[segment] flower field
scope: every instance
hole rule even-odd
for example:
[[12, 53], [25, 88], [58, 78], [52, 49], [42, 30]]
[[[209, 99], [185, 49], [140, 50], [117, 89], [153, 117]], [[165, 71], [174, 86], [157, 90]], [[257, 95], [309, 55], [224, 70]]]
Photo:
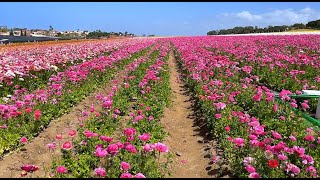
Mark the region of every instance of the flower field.
[[[320, 90], [320, 36], [315, 35], [277, 36], [222, 36], [120, 39], [112, 41], [91, 41], [72, 44], [46, 44], [38, 47], [7, 49], [0, 52], [0, 156], [6, 158], [14, 155], [15, 151], [37, 140], [38, 135], [48, 130], [51, 122], [69, 113], [89, 95], [95, 95], [94, 103], [80, 110], [72, 120], [77, 126], [58, 129], [53, 138], [47, 138], [50, 142], [42, 145], [47, 148], [49, 167], [45, 168], [39, 164], [18, 162], [19, 176], [26, 177], [92, 178], [97, 177], [121, 178], [170, 177], [170, 166], [174, 156], [170, 146], [164, 143], [169, 134], [161, 122], [164, 112], [173, 100], [170, 77], [169, 59], [175, 59], [182, 81], [192, 93], [213, 137], [222, 153], [211, 157], [211, 161], [218, 166], [227, 165], [234, 176], [247, 178], [300, 177], [319, 177], [320, 161], [320, 133], [315, 116], [318, 103], [317, 98], [293, 98], [302, 94], [303, 90]], [[112, 88], [106, 94], [95, 92], [106, 84]]]

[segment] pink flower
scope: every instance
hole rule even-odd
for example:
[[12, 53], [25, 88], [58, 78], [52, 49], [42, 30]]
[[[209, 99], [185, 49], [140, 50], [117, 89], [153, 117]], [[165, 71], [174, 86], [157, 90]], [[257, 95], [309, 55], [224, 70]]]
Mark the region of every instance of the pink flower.
[[306, 172], [308, 173], [308, 172], [312, 175], [310, 176], [316, 177], [317, 175], [317, 170], [312, 166], [310, 166], [306, 168]]
[[274, 138], [277, 139], [281, 139], [282, 138], [281, 134], [280, 134], [275, 131], [271, 130], [271, 132]]
[[95, 175], [102, 177], [105, 177], [106, 176], [106, 172], [105, 168], [99, 167], [100, 168], [96, 168], [94, 171]]
[[121, 174], [120, 178], [132, 178], [132, 174], [131, 174], [127, 172], [126, 172], [122, 174]]
[[62, 135], [61, 134], [57, 134], [56, 137], [57, 140], [61, 140], [62, 139]]
[[296, 138], [293, 136], [289, 136], [290, 140], [295, 141], [296, 141]]
[[26, 144], [28, 141], [29, 140], [25, 137], [22, 137], [20, 140], [21, 143]]
[[215, 118], [218, 119], [219, 119], [223, 116], [220, 114], [215, 114]]
[[121, 162], [120, 166], [121, 170], [127, 171], [131, 170], [129, 169], [131, 168], [129, 163], [125, 162]]
[[149, 140], [150, 139], [150, 135], [147, 133], [145, 133], [141, 135], [138, 135], [138, 137], [140, 140], [145, 142]]
[[229, 132], [231, 128], [228, 126], [226, 126], [225, 129], [228, 133]]
[[75, 130], [71, 130], [67, 133], [72, 137], [74, 137], [77, 133], [77, 131]]
[[164, 144], [160, 142], [158, 142], [154, 144], [157, 151], [158, 150], [159, 152], [163, 152], [167, 153], [169, 151], [168, 147]]
[[252, 173], [250, 173], [248, 177], [251, 178], [260, 178], [260, 175], [258, 173], [254, 172]]
[[153, 147], [152, 149], [151, 146], [148, 144], [146, 144], [143, 146], [143, 150], [146, 152], [152, 152], [153, 151]]
[[281, 118], [279, 119], [284, 121], [286, 118], [283, 116], [278, 117]]
[[273, 111], [276, 112], [278, 109], [278, 105], [276, 103], [273, 107]]
[[117, 145], [115, 144], [111, 144], [109, 145], [108, 145], [107, 149], [108, 153], [110, 153], [112, 155], [116, 155], [119, 151], [119, 149]]
[[306, 110], [310, 108], [308, 104], [304, 102], [305, 103], [301, 103], [302, 109]]
[[216, 155], [212, 157], [213, 164], [214, 163], [218, 163], [220, 161], [221, 157], [222, 156], [216, 156]]
[[304, 140], [312, 142], [316, 139], [315, 138], [313, 135], [309, 135], [309, 134], [305, 136], [304, 139]]
[[56, 147], [56, 145], [54, 141], [53, 143], [46, 144], [48, 145], [46, 146], [50, 149], [55, 149]]
[[69, 142], [65, 142], [64, 144], [63, 142], [62, 149], [66, 150], [70, 150], [72, 148], [72, 144]]
[[254, 95], [252, 99], [255, 101], [260, 101], [261, 99], [261, 94], [257, 94], [255, 95]]
[[252, 173], [256, 172], [256, 170], [253, 166], [249, 165], [248, 165], [244, 168], [249, 172], [247, 173]]
[[103, 135], [101, 135], [99, 139], [109, 143], [110, 142], [114, 139], [112, 137], [108, 137]]
[[108, 153], [108, 152], [100, 147], [98, 147], [95, 152], [95, 155], [100, 158], [105, 157]]
[[288, 159], [288, 157], [282, 154], [279, 154], [278, 156], [279, 160], [280, 160], [284, 161]]
[[130, 152], [135, 154], [136, 152], [137, 154], [137, 149], [135, 148], [136, 147], [131, 144], [129, 144], [125, 146], [125, 149]]
[[63, 166], [58, 166], [56, 169], [57, 173], [63, 174], [67, 172], [67, 168]]
[[135, 178], [147, 178], [141, 173], [137, 173], [135, 176]]
[[136, 134], [136, 130], [133, 128], [127, 128], [124, 130], [124, 134], [127, 136], [134, 136], [132, 135]]
[[236, 138], [232, 141], [238, 146], [244, 146], [245, 140], [242, 138]]
[[28, 172], [32, 172], [37, 170], [40, 168], [38, 166], [34, 165], [24, 164], [26, 165], [22, 165], [21, 168], [23, 170]]

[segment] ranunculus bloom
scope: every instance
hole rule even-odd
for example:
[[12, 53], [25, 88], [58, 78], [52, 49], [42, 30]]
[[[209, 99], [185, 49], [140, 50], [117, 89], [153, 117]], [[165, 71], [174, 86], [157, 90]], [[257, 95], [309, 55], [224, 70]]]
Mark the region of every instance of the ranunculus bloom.
[[95, 152], [95, 155], [100, 158], [103, 157], [104, 157], [108, 154], [107, 150], [105, 150], [100, 147], [98, 147]]
[[138, 178], [146, 178], [142, 173], [138, 173], [133, 177]]
[[167, 153], [169, 151], [167, 146], [164, 144], [159, 142], [154, 144], [157, 151], [158, 150], [159, 152], [163, 152]]
[[132, 174], [131, 174], [127, 172], [122, 174], [121, 174], [120, 178], [132, 178]]
[[281, 134], [278, 133], [278, 132], [271, 130], [272, 136], [276, 139], [281, 139], [282, 138]]
[[75, 130], [71, 130], [67, 133], [72, 137], [74, 137], [77, 133], [77, 131]]
[[138, 137], [140, 140], [145, 142], [149, 140], [150, 139], [150, 135], [147, 133], [145, 133], [141, 135], [138, 135]]
[[252, 178], [260, 178], [260, 175], [258, 173], [254, 172], [248, 175], [250, 176], [247, 177]]
[[102, 135], [101, 135], [99, 139], [109, 143], [110, 142], [114, 139], [111, 137], [106, 136]]
[[32, 172], [37, 170], [40, 168], [38, 166], [34, 165], [24, 164], [26, 165], [22, 165], [21, 168], [23, 170], [28, 172]]
[[56, 172], [62, 174], [66, 173], [67, 172], [67, 168], [63, 166], [59, 166], [56, 168]]
[[69, 142], [65, 142], [64, 144], [63, 142], [62, 148], [65, 150], [70, 150], [72, 148], [72, 144]]
[[26, 137], [22, 137], [20, 140], [20, 142], [24, 144], [28, 142], [28, 139]]
[[41, 111], [39, 110], [35, 110], [34, 114], [35, 118], [35, 120], [39, 120], [41, 116]]
[[271, 168], [277, 168], [279, 165], [278, 160], [274, 159], [272, 159], [268, 161], [268, 166]]
[[228, 126], [226, 126], [225, 129], [228, 133], [230, 131], [230, 127]]
[[131, 170], [129, 169], [131, 168], [129, 163], [125, 162], [121, 162], [120, 166], [121, 170], [127, 171]]
[[117, 145], [115, 144], [111, 144], [109, 145], [108, 145], [107, 149], [108, 153], [110, 153], [112, 155], [116, 155], [119, 151], [119, 149]]
[[233, 144], [234, 143], [238, 146], [244, 146], [244, 144], [245, 140], [242, 138], [236, 138], [233, 140]]
[[220, 114], [215, 114], [215, 118], [218, 119], [219, 119], [223, 116]]
[[61, 140], [62, 138], [62, 134], [57, 134], [56, 137], [57, 140]]
[[56, 148], [56, 144], [54, 142], [52, 143], [47, 144], [47, 147], [50, 149], [55, 149]]
[[105, 177], [106, 176], [106, 172], [105, 168], [99, 167], [100, 168], [96, 168], [94, 171], [95, 175], [102, 177]]
[[248, 165], [244, 168], [249, 172], [247, 173], [252, 173], [256, 172], [256, 170], [253, 166], [249, 165]]
[[307, 134], [304, 138], [304, 140], [309, 141], [311, 142], [315, 140], [315, 137], [312, 135]]

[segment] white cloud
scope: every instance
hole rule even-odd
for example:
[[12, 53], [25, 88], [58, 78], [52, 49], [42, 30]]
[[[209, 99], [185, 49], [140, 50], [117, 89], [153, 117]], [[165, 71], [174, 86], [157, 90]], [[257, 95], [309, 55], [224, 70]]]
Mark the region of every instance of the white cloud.
[[259, 20], [263, 18], [259, 15], [254, 15], [252, 14], [248, 11], [243, 11], [239, 13], [234, 14], [236, 15], [234, 16], [241, 18], [246, 19], [250, 21], [255, 20]]
[[295, 23], [306, 23], [310, 21], [320, 19], [320, 9], [314, 9], [307, 7], [299, 10], [287, 9], [278, 10], [274, 10], [270, 12], [260, 13], [254, 13], [247, 11], [243, 11], [236, 13], [226, 13], [220, 14], [216, 16], [217, 20], [214, 24], [219, 25], [219, 23], [222, 24], [223, 28], [230, 28], [236, 26], [243, 26], [250, 25], [255, 26], [255, 25], [259, 26], [278, 25], [291, 25]]

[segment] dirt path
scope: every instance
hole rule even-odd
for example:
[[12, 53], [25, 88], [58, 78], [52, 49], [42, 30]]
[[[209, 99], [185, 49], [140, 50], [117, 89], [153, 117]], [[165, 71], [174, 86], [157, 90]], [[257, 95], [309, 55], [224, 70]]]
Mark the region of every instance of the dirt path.
[[183, 86], [183, 84], [179, 79], [179, 75], [173, 54], [172, 52], [169, 59], [170, 75], [170, 82], [172, 91], [172, 103], [169, 108], [166, 108], [164, 112], [164, 116], [161, 120], [161, 122], [169, 134], [164, 143], [168, 145], [170, 151], [174, 153], [173, 162], [170, 167], [171, 175], [167, 177], [180, 178], [185, 178], [189, 177], [200, 178], [208, 178], [217, 177], [218, 171], [216, 165], [212, 163], [211, 157], [215, 154], [214, 147], [214, 141], [210, 139], [209, 132], [203, 119], [198, 115], [193, 106], [193, 100], [187, 91]]
[[[77, 118], [81, 112], [85, 109], [89, 110], [90, 105], [94, 103], [96, 111], [102, 109], [94, 96], [98, 93], [106, 95], [106, 94], [111, 91], [112, 85], [111, 81], [104, 85], [104, 86], [85, 98], [85, 99], [76, 106], [72, 108], [70, 112], [52, 121], [46, 129], [30, 143], [26, 144], [23, 148], [5, 156], [0, 162], [0, 178], [7, 177], [20, 177], [21, 171], [20, 167], [24, 164], [31, 164], [39, 166], [39, 170], [33, 173], [32, 177], [49, 177], [49, 173], [45, 174], [45, 169], [51, 166], [51, 162], [50, 153], [46, 145], [54, 141], [57, 134], [63, 134], [63, 137], [67, 135], [68, 130], [76, 130], [78, 124], [80, 123]], [[124, 69], [115, 76], [115, 79], [119, 81], [119, 83], [123, 83], [123, 76], [127, 74]], [[58, 148], [57, 149], [56, 153], [59, 153]], [[63, 143], [65, 140], [62, 140]]]

